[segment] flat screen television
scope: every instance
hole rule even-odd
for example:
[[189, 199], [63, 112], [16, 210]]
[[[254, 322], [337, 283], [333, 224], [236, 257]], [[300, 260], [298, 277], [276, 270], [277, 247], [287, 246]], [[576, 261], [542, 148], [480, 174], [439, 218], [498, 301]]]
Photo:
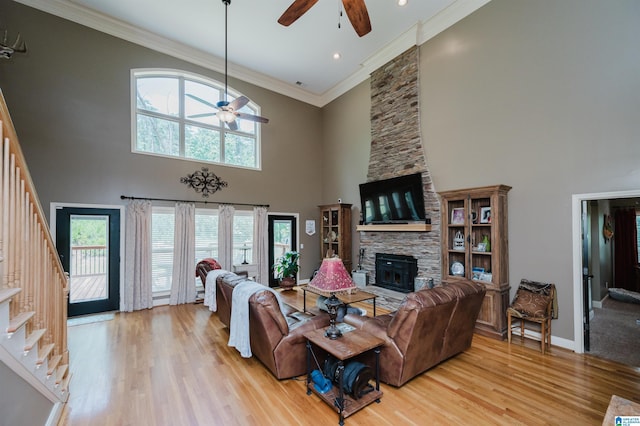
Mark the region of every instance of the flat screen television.
[[401, 176], [388, 179], [360, 184], [361, 211], [363, 224], [408, 223], [425, 222], [425, 211], [422, 178], [420, 173]]

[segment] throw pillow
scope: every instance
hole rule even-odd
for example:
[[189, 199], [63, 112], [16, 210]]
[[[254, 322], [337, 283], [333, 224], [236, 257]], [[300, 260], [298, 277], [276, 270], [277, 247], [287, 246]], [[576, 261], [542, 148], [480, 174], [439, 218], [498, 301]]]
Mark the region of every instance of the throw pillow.
[[547, 308], [550, 302], [550, 296], [533, 292], [520, 290], [517, 293], [511, 307], [526, 317], [541, 318], [545, 316], [547, 311]]

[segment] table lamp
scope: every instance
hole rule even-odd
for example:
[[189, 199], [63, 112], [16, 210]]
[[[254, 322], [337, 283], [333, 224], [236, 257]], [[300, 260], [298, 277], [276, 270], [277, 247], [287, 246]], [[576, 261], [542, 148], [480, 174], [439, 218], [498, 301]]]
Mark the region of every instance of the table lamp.
[[336, 297], [336, 294], [348, 294], [356, 291], [357, 288], [346, 269], [341, 259], [337, 257], [324, 258], [318, 271], [309, 283], [308, 286], [312, 288], [317, 292], [321, 294], [330, 296], [325, 303], [330, 319], [330, 325], [324, 334], [331, 339], [336, 339], [342, 335], [341, 331], [336, 326], [336, 320], [338, 307], [343, 303]]

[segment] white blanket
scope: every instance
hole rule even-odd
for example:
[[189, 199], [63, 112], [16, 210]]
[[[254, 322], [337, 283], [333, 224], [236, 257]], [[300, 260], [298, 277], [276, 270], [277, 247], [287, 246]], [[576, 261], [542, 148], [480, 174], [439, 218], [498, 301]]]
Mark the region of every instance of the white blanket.
[[247, 280], [240, 283], [235, 286], [232, 294], [232, 303], [230, 323], [230, 336], [228, 346], [235, 347], [240, 353], [242, 357], [247, 358], [252, 356], [250, 344], [249, 319], [249, 298], [256, 292], [264, 290], [270, 291], [275, 294], [282, 312], [284, 305], [278, 292], [264, 285], [253, 281]]
[[216, 281], [219, 276], [229, 273], [228, 271], [221, 269], [216, 269], [208, 272], [206, 278], [205, 292], [203, 304], [209, 307], [210, 311], [215, 312], [217, 311], [216, 292], [217, 286]]

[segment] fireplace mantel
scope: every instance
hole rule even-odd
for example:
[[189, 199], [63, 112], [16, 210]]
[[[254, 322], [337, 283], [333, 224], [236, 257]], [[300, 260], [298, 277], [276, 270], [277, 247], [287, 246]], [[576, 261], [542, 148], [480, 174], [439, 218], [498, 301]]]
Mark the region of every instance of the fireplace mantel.
[[431, 224], [425, 224], [418, 223], [414, 224], [378, 224], [358, 225], [356, 228], [357, 231], [388, 232], [426, 232], [431, 231]]

